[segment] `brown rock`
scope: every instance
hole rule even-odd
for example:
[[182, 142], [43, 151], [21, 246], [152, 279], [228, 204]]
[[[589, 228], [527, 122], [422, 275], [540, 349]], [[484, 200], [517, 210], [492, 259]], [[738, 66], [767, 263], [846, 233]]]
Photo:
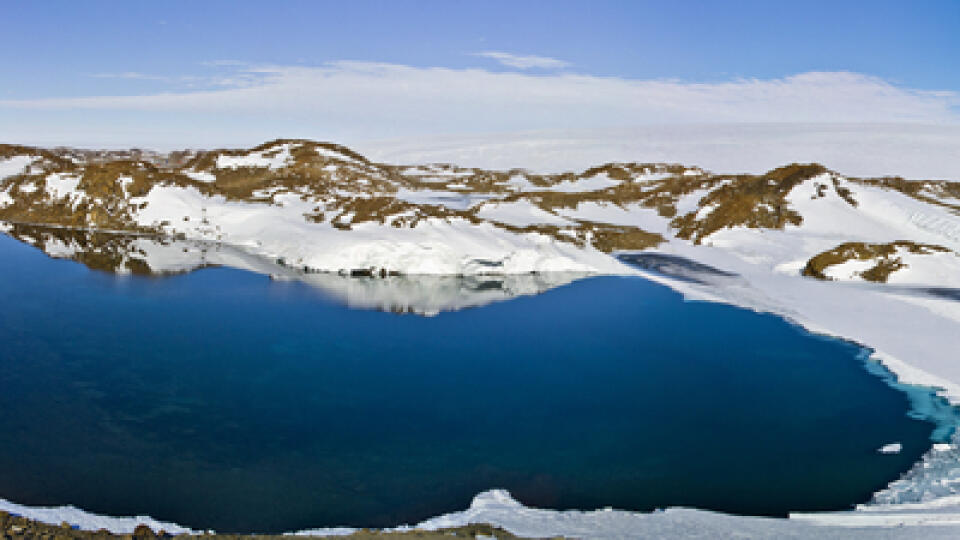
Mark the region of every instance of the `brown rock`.
[[151, 528], [144, 524], [140, 524], [134, 529], [133, 536], [134, 540], [149, 540], [157, 538], [156, 534], [154, 532]]

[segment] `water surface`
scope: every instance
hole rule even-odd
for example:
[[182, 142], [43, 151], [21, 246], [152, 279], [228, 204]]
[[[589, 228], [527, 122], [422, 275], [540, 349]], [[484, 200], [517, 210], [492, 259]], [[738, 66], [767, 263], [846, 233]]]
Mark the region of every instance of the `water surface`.
[[[612, 507], [640, 510], [679, 505], [750, 514], [782, 515], [791, 510], [845, 509], [864, 500], [908, 469], [930, 446], [934, 423], [911, 415], [908, 397], [866, 368], [861, 347], [812, 335], [778, 318], [717, 304], [686, 302], [672, 290], [639, 278], [593, 277], [530, 296], [431, 317], [351, 309], [298, 281], [277, 282], [261, 275], [228, 268], [211, 268], [169, 277], [116, 276], [48, 256], [0, 234], [0, 498], [33, 505], [72, 504], [89, 511], [118, 515], [144, 514], [200, 529], [271, 532], [337, 525], [391, 526], [465, 508], [477, 492], [504, 487], [524, 504], [562, 509]], [[901, 454], [882, 455], [876, 449], [892, 441], [904, 444]]]

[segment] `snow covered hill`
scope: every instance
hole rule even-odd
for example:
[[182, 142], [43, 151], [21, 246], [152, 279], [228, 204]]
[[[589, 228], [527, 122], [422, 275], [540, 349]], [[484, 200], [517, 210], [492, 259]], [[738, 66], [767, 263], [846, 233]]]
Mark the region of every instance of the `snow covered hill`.
[[[0, 220], [147, 233], [227, 243], [292, 266], [324, 271], [420, 274], [503, 274], [554, 271], [621, 273], [630, 271], [608, 254], [616, 251], [655, 248], [676, 239], [725, 248], [755, 262], [765, 261], [777, 271], [799, 272], [810, 258], [850, 241], [881, 243], [911, 241], [937, 246], [952, 254], [960, 247], [960, 183], [909, 182], [898, 179], [851, 180], [817, 165], [789, 165], [762, 175], [713, 175], [695, 167], [661, 164], [609, 163], [577, 173], [538, 175], [521, 170], [491, 171], [444, 164], [406, 166], [375, 163], [340, 145], [298, 140], [278, 140], [247, 150], [177, 153], [178, 159], [142, 152], [109, 154], [0, 145]], [[944, 284], [919, 258], [907, 257], [892, 275], [897, 283]], [[862, 279], [860, 272], [831, 272], [830, 276], [843, 279]], [[911, 275], [914, 264], [924, 268]]]

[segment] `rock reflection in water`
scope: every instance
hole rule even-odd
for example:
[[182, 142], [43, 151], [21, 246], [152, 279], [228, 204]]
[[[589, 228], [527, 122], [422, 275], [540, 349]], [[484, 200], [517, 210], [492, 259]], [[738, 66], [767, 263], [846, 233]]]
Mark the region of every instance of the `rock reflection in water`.
[[179, 240], [164, 237], [84, 230], [11, 223], [5, 224], [0, 230], [17, 239], [41, 250], [51, 257], [74, 260], [92, 269], [121, 275], [168, 276], [212, 266], [231, 267], [267, 275], [276, 280], [303, 282], [316, 288], [330, 298], [357, 309], [370, 309], [430, 316], [443, 312], [481, 306], [518, 297], [538, 294], [590, 275], [585, 273], [565, 272], [507, 275], [447, 276], [421, 275], [354, 276], [334, 273], [313, 273], [294, 268], [234, 246], [194, 240]]

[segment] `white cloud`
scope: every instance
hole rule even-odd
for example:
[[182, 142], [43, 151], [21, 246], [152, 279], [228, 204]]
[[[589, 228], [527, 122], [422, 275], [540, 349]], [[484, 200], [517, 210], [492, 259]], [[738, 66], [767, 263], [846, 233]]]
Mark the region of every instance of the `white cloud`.
[[281, 136], [299, 136], [346, 141], [376, 138], [530, 130], [602, 128], [643, 125], [693, 123], [814, 123], [818, 122], [960, 124], [956, 108], [960, 100], [956, 92], [918, 90], [897, 86], [873, 76], [844, 72], [810, 72], [777, 79], [740, 79], [715, 83], [601, 77], [568, 73], [535, 74], [474, 69], [424, 68], [393, 64], [339, 61], [316, 67], [290, 66], [239, 66], [217, 75], [217, 87], [196, 91], [171, 91], [148, 95], [76, 97], [23, 100], [0, 100], [0, 138], [19, 141], [40, 140], [53, 134], [80, 133], [85, 138], [72, 144], [88, 144], [129, 131], [129, 145], [148, 145], [154, 140], [143, 140], [145, 131], [159, 140], [179, 140], [181, 145], [216, 145]]
[[217, 67], [237, 67], [250, 66], [249, 62], [242, 61], [229, 59], [222, 59], [218, 60], [206, 61], [200, 63], [201, 65]]
[[137, 72], [120, 72], [116, 73], [97, 73], [89, 75], [95, 78], [118, 79], [144, 80], [155, 81], [169, 82], [176, 79], [171, 77], [165, 76], [148, 74]]
[[548, 57], [529, 55], [517, 55], [505, 52], [491, 51], [486, 51], [473, 54], [476, 56], [493, 59], [503, 65], [520, 69], [530, 69], [534, 68], [547, 69], [558, 69], [570, 66], [568, 62]]
[[[254, 85], [263, 78], [260, 74], [240, 70], [233, 72], [226, 76], [202, 76], [184, 75], [170, 76], [130, 71], [124, 72], [107, 72], [90, 74], [89, 77], [105, 79], [134, 80], [156, 82], [172, 85], [187, 85], [191, 87], [245, 87]], [[237, 67], [245, 64], [233, 63], [226, 63], [227, 61], [219, 61], [215, 63], [205, 63], [201, 65], [223, 67], [221, 66]]]

